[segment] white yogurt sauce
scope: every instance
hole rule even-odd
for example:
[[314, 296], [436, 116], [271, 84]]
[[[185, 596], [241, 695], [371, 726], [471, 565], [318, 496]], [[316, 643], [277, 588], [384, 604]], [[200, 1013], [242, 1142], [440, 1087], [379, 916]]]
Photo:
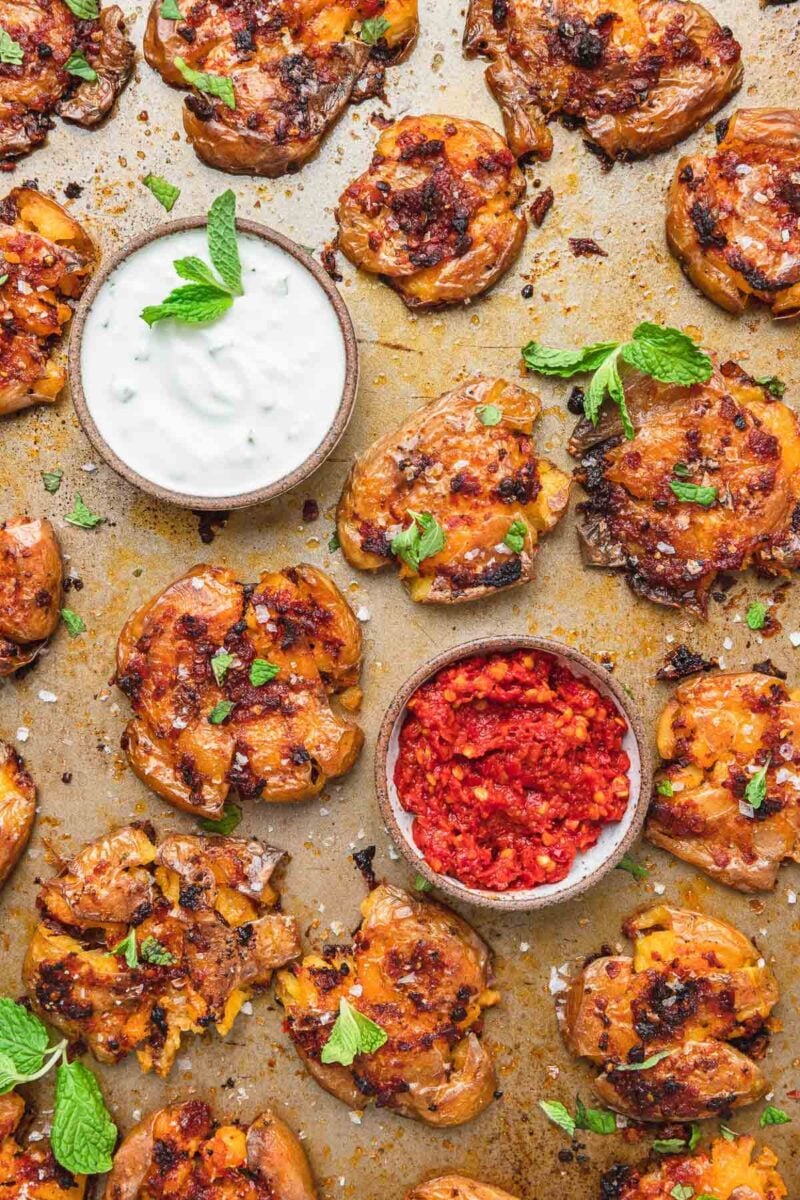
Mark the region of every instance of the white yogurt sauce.
[[104, 283], [89, 312], [83, 332], [81, 366], [84, 397], [99, 432], [122, 461], [151, 482], [171, 490], [200, 496], [217, 497], [252, 491], [276, 481], [303, 463], [325, 438], [340, 402], [345, 378], [345, 347], [335, 310], [315, 278], [290, 254], [254, 235], [238, 234], [245, 292], [222, 317], [201, 327], [166, 319], [150, 328], [139, 316], [144, 306], [160, 303], [181, 281], [175, 273], [172, 260], [193, 254], [209, 262], [205, 228], [166, 235], [128, 256]]

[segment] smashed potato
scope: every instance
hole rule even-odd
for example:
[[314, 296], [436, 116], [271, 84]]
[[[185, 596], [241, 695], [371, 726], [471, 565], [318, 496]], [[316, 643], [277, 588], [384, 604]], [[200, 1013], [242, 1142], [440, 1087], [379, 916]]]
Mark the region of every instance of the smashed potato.
[[246, 1126], [236, 1123], [221, 1125], [214, 1119], [209, 1105], [198, 1098], [150, 1112], [124, 1139], [114, 1157], [114, 1165], [107, 1181], [104, 1200], [167, 1200], [175, 1195], [217, 1200], [315, 1200], [316, 1193], [306, 1155], [298, 1138], [281, 1119], [268, 1109]]
[[574, 1055], [587, 1058], [604, 1069], [595, 1083], [595, 1092], [608, 1107], [642, 1121], [687, 1121], [716, 1116], [755, 1101], [765, 1094], [769, 1086], [753, 1057], [764, 1053], [769, 1037], [769, 1017], [778, 1000], [778, 982], [752, 942], [730, 924], [699, 913], [659, 905], [629, 917], [622, 929], [634, 942], [633, 956], [605, 956], [591, 959], [571, 982], [559, 1010], [559, 1022], [566, 1046]]
[[213, 1025], [224, 1038], [253, 990], [269, 983], [273, 970], [299, 955], [299, 933], [295, 920], [273, 911], [278, 898], [270, 879], [285, 853], [257, 840], [175, 834], [158, 842], [151, 828], [131, 824], [88, 844], [40, 889], [37, 903], [42, 916], [27, 950], [22, 975], [35, 1011], [72, 1041], [83, 1041], [100, 1062], [118, 1062], [135, 1049], [142, 1070], [167, 1076], [186, 1032], [201, 1034]]
[[446, 1175], [429, 1180], [419, 1184], [406, 1194], [405, 1200], [517, 1200], [508, 1193], [491, 1185], [479, 1182], [463, 1176], [455, 1175]]
[[546, 123], [555, 117], [585, 130], [588, 145], [608, 161], [642, 157], [668, 148], [691, 134], [737, 91], [743, 75], [739, 46], [728, 27], [722, 27], [702, 5], [681, 0], [639, 0], [602, 6], [587, 0], [470, 0], [464, 39], [466, 54], [490, 59], [485, 79], [501, 109], [509, 143], [516, 157], [550, 159], [553, 142]]
[[0, 526], [0, 677], [12, 674], [35, 659], [58, 625], [63, 593], [63, 567], [59, 545], [54, 529], [48, 520], [18, 516], [10, 519]]
[[682, 158], [678, 163], [669, 193], [666, 226], [668, 244], [691, 281], [713, 301], [731, 313], [743, 313], [752, 297], [768, 306], [775, 317], [796, 316], [800, 311], [800, 110], [766, 108], [738, 110], [729, 121], [721, 124], [722, 135], [715, 153]]
[[787, 1195], [787, 1189], [777, 1168], [778, 1158], [770, 1148], [764, 1147], [757, 1152], [754, 1138], [740, 1135], [730, 1142], [722, 1138], [714, 1140], [708, 1151], [701, 1151], [692, 1155], [667, 1155], [659, 1162], [639, 1170], [619, 1163], [604, 1175], [602, 1182], [603, 1200], [669, 1200], [679, 1194], [713, 1197], [717, 1200], [780, 1200]]
[[6, 1200], [82, 1200], [86, 1192], [86, 1176], [72, 1174], [59, 1165], [54, 1156], [49, 1141], [38, 1131], [29, 1131], [27, 1136], [21, 1136], [21, 1128], [25, 1114], [25, 1102], [20, 1095], [13, 1091], [0, 1095], [0, 1188]]
[[355, 614], [329, 577], [311, 566], [301, 565], [263, 574], [253, 587], [239, 584], [230, 570], [199, 564], [132, 614], [121, 633], [117, 653], [117, 681], [136, 713], [123, 734], [123, 745], [134, 772], [167, 801], [190, 812], [218, 819], [232, 787], [244, 798], [278, 802], [306, 799], [320, 792], [329, 778], [345, 774], [357, 760], [364, 738], [359, 728], [333, 711], [329, 698], [342, 692], [345, 701], [355, 693], [361, 666], [361, 633]]
[[36, 811], [36, 789], [22, 759], [10, 745], [0, 740], [0, 888], [4, 883], [19, 859], [29, 839]]
[[[439, 903], [415, 898], [395, 887], [379, 884], [361, 904], [363, 920], [350, 946], [329, 946], [278, 973], [277, 995], [286, 1012], [286, 1028], [306, 1067], [321, 1086], [354, 1109], [363, 1109], [372, 1101], [403, 1115], [437, 1126], [459, 1125], [471, 1119], [490, 1105], [497, 1083], [491, 1056], [478, 1039], [484, 1010], [500, 998], [490, 987], [490, 951], [467, 923]], [[328, 1040], [342, 998], [383, 1029], [389, 1039], [374, 1053], [357, 1055], [351, 1067], [322, 1062], [322, 1050]]]
[[[725, 883], [747, 893], [773, 889], [782, 863], [787, 860], [800, 861], [800, 691], [790, 691], [782, 681], [756, 673], [719, 673], [692, 679], [680, 685], [660, 718], [657, 731], [658, 750], [664, 763], [656, 778], [656, 789], [648, 814], [646, 833], [649, 840]], [[747, 802], [746, 791], [751, 779], [765, 767], [765, 794], [756, 808]]]
[[405, 117], [380, 134], [370, 168], [343, 191], [336, 213], [340, 248], [357, 267], [380, 276], [396, 290], [411, 309], [431, 309], [468, 300], [487, 290], [508, 270], [522, 247], [527, 227], [526, 218], [513, 210], [525, 193], [525, 180], [504, 140], [494, 130], [478, 122], [445, 116]]
[[383, 436], [354, 461], [343, 490], [337, 513], [337, 530], [343, 554], [353, 566], [375, 571], [393, 562], [392, 540], [410, 524], [412, 512], [432, 515], [444, 531], [444, 548], [422, 560], [416, 569], [407, 559], [399, 559], [400, 574], [414, 600], [427, 603], [449, 603], [477, 598], [531, 579], [540, 536], [552, 530], [567, 509], [570, 478], [537, 454], [532, 432], [541, 407], [537, 396], [505, 381], [478, 377], [416, 410], [398, 430]]

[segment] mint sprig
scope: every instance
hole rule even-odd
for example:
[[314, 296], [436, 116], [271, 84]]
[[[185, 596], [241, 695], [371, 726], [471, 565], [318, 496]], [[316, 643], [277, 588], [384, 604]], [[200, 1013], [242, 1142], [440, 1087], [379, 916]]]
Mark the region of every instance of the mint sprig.
[[236, 110], [236, 102], [233, 84], [230, 78], [205, 72], [198, 71], [188, 65], [182, 57], [178, 56], [172, 61], [186, 82], [198, 90], [219, 99], [231, 110]]
[[446, 536], [442, 527], [431, 513], [419, 513], [409, 509], [407, 514], [411, 519], [411, 524], [392, 539], [390, 546], [392, 554], [402, 559], [414, 573], [418, 573], [421, 562], [441, 551], [446, 543]]
[[16, 66], [22, 65], [24, 57], [23, 49], [20, 43], [14, 40], [6, 30], [0, 26], [0, 63]]
[[388, 1035], [380, 1026], [354, 1008], [345, 998], [341, 998], [338, 1015], [330, 1035], [321, 1052], [321, 1062], [326, 1065], [335, 1063], [350, 1067], [356, 1057], [363, 1054], [372, 1055], [388, 1041]]
[[[181, 193], [181, 189], [171, 183], [162, 176], [151, 173], [144, 178], [143, 183], [167, 212], [171, 211]], [[162, 6], [162, 16], [164, 15]]]
[[690, 386], [710, 379], [713, 369], [709, 356], [681, 331], [644, 321], [635, 328], [630, 341], [591, 344], [578, 350], [562, 350], [530, 342], [521, 350], [527, 369], [543, 375], [570, 379], [575, 374], [594, 372], [584, 396], [584, 414], [596, 426], [601, 408], [607, 396], [618, 406], [625, 436], [632, 441], [634, 430], [627, 408], [623, 384], [619, 372], [619, 360], [661, 382]]

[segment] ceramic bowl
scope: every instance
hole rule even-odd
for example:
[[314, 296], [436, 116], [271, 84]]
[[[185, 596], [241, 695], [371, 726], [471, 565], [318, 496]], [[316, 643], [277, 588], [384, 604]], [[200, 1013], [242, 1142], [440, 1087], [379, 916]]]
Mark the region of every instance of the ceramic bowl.
[[[469, 904], [506, 911], [534, 910], [569, 900], [590, 889], [620, 861], [640, 833], [650, 796], [651, 778], [650, 752], [641, 721], [624, 690], [608, 672], [576, 649], [552, 639], [528, 636], [497, 636], [463, 643], [429, 660], [407, 679], [395, 696], [384, 717], [378, 739], [375, 763], [375, 784], [382, 816], [400, 852], [417, 873], [452, 899]], [[521, 649], [542, 651], [554, 656], [579, 678], [588, 679], [602, 695], [611, 700], [628, 726], [623, 745], [630, 759], [630, 801], [621, 822], [606, 825], [595, 846], [577, 856], [568, 875], [559, 882], [502, 893], [469, 887], [452, 876], [437, 873], [428, 865], [412, 838], [412, 817], [400, 804], [393, 779], [399, 748], [399, 736], [407, 711], [408, 701], [418, 688], [444, 667], [470, 656]]]

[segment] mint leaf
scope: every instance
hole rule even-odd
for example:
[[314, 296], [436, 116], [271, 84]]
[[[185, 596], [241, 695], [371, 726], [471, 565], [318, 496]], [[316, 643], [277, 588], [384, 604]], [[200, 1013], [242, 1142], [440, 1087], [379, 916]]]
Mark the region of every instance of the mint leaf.
[[74, 638], [86, 631], [86, 626], [80, 615], [68, 608], [63, 608], [60, 613], [61, 617], [64, 622], [70, 637]]
[[96, 0], [65, 0], [67, 6], [73, 14], [80, 19], [85, 20], [93, 20], [99, 18], [99, 6]]
[[340, 547], [341, 543], [337, 531], [334, 531], [328, 542], [328, 549], [330, 553], [336, 552]]
[[535, 342], [529, 342], [522, 350], [522, 357], [528, 369], [547, 376], [569, 378], [576, 374], [596, 370], [618, 346], [617, 342], [596, 343], [575, 351], [550, 348]]
[[674, 788], [670, 780], [666, 779], [661, 779], [656, 786], [656, 790], [659, 795], [670, 797], [674, 795]]
[[174, 319], [187, 324], [198, 324], [210, 321], [220, 316], [231, 307], [234, 299], [227, 293], [203, 284], [189, 284], [176, 289], [159, 305], [146, 306], [139, 315], [150, 326], [161, 320]]
[[607, 1068], [608, 1072], [625, 1072], [646, 1070], [651, 1068], [673, 1053], [673, 1050], [666, 1050], [655, 1053], [640, 1063], [609, 1064]]
[[617, 869], [625, 871], [632, 875], [636, 880], [642, 880], [649, 877], [649, 873], [647, 869], [639, 864], [629, 855], [625, 854], [617, 865]]
[[64, 65], [64, 70], [68, 73], [89, 82], [95, 82], [98, 77], [97, 73], [87, 60], [81, 51], [74, 51]]
[[418, 513], [409, 509], [408, 514], [412, 520], [412, 524], [393, 538], [390, 547], [392, 553], [403, 560], [416, 574], [422, 561], [440, 552], [446, 544], [446, 538], [443, 528], [430, 513]]
[[23, 64], [24, 53], [21, 45], [11, 37], [4, 28], [0, 25], [0, 63], [18, 66]]
[[520, 519], [515, 519], [511, 524], [503, 540], [504, 544], [516, 554], [520, 554], [523, 549], [528, 530], [525, 522]]
[[576, 1097], [576, 1104], [575, 1125], [577, 1129], [582, 1129], [602, 1135], [607, 1135], [615, 1133], [617, 1128], [615, 1115], [609, 1110], [589, 1108], [585, 1107], [580, 1097]]
[[607, 393], [619, 407], [625, 436], [631, 441], [634, 436], [633, 426], [628, 413], [623, 386], [618, 372], [617, 361], [619, 350], [613, 351], [603, 360], [594, 373], [584, 396], [584, 413], [593, 425], [597, 424], [601, 407]]
[[233, 802], [226, 802], [224, 806], [222, 816], [216, 820], [205, 818], [198, 820], [199, 825], [206, 833], [228, 836], [235, 830], [242, 820], [242, 808]]
[[[167, 212], [171, 212], [181, 193], [181, 189], [170, 183], [162, 176], [150, 173], [144, 178], [143, 183]], [[171, 0], [166, 0], [162, 6], [161, 15], [165, 15], [163, 10]], [[180, 19], [180, 13], [178, 12], [175, 19]], [[173, 0], [172, 1], [173, 7], [176, 7]]]
[[101, 1090], [95, 1077], [80, 1061], [60, 1064], [57, 1072], [55, 1091], [55, 1106], [51, 1134], [51, 1146], [56, 1159], [66, 1170], [76, 1174], [96, 1174], [110, 1171], [112, 1164], [112, 1152], [117, 1142], [117, 1130], [105, 1106]]
[[694, 1189], [691, 1185], [686, 1184], [676, 1183], [670, 1191], [669, 1195], [675, 1200], [692, 1200], [695, 1194]]
[[677, 329], [659, 326], [649, 322], [643, 322], [634, 329], [631, 341], [624, 344], [621, 349], [622, 358], [630, 365], [661, 382], [670, 382], [686, 386], [710, 380], [713, 370], [711, 359], [689, 337]]
[[181, 56], [177, 56], [173, 61], [185, 81], [198, 90], [218, 98], [231, 110], [236, 110], [235, 94], [232, 81], [226, 77], [198, 71], [190, 67]]
[[680, 1153], [686, 1150], [687, 1146], [685, 1139], [681, 1138], [672, 1138], [668, 1139], [656, 1139], [652, 1144], [652, 1149], [658, 1153], [667, 1154], [673, 1154]]
[[241, 266], [237, 238], [235, 216], [236, 199], [232, 190], [228, 189], [214, 200], [209, 210], [207, 229], [207, 238], [211, 260], [225, 286], [235, 295], [243, 295]]
[[432, 885], [426, 878], [419, 874], [415, 874], [414, 887], [417, 892], [426, 893], [432, 890]]
[[210, 660], [212, 671], [217, 684], [221, 686], [228, 671], [234, 660], [234, 656], [220, 648]]
[[697, 1122], [693, 1122], [691, 1126], [691, 1131], [688, 1143], [688, 1148], [690, 1151], [694, 1151], [699, 1143], [701, 1138], [701, 1125]]
[[779, 399], [783, 397], [786, 391], [786, 383], [775, 375], [771, 376], [757, 378], [755, 382], [766, 390], [772, 396]]
[[211, 267], [196, 256], [189, 256], [174, 261], [173, 265], [176, 272], [183, 279], [197, 283], [207, 285], [224, 293], [229, 291], [216, 275]]
[[132, 969], [138, 967], [138, 958], [136, 936], [135, 928], [131, 928], [126, 936], [110, 949], [109, 953], [113, 955], [123, 954], [128, 967]]
[[370, 46], [375, 46], [390, 28], [390, 23], [384, 16], [377, 16], [363, 21], [360, 31], [360, 39], [366, 44]]
[[356, 1057], [363, 1054], [373, 1054], [387, 1042], [388, 1036], [381, 1027], [357, 1011], [345, 998], [340, 998], [339, 1013], [330, 1035], [321, 1052], [321, 1062], [326, 1065], [336, 1063], [350, 1067]]
[[249, 680], [252, 685], [257, 687], [262, 686], [274, 679], [279, 674], [280, 668], [279, 666], [261, 658], [255, 658], [251, 665], [249, 675]]
[[57, 493], [61, 484], [63, 477], [63, 470], [59, 468], [50, 472], [41, 472], [41, 476], [45, 490], [51, 494]]
[[757, 631], [763, 628], [766, 622], [767, 612], [767, 606], [761, 602], [754, 602], [748, 607], [745, 620], [749, 630]]
[[736, 1140], [738, 1136], [736, 1132], [726, 1125], [720, 1125], [719, 1131], [724, 1140], [731, 1142]]
[[718, 493], [715, 487], [702, 486], [677, 480], [671, 480], [669, 486], [675, 496], [682, 502], [695, 503], [704, 507], [710, 507], [717, 499]]
[[759, 1120], [759, 1124], [761, 1128], [769, 1126], [786, 1124], [791, 1122], [791, 1117], [783, 1110], [771, 1104], [766, 1106], [761, 1115]]
[[175, 956], [154, 937], [150, 936], [143, 940], [141, 947], [141, 956], [143, 961], [153, 965], [171, 965], [176, 961]]
[[575, 1121], [567, 1109], [561, 1102], [548, 1100], [539, 1100], [539, 1106], [548, 1118], [551, 1121], [567, 1133], [570, 1138], [574, 1137], [576, 1126]]
[[182, 20], [183, 17], [176, 0], [163, 0], [159, 12], [160, 18], [168, 20]]
[[767, 771], [771, 761], [771, 754], [760, 769], [752, 776], [747, 785], [745, 791], [745, 800], [750, 804], [753, 809], [759, 809], [766, 797], [767, 790], [766, 783]]
[[0, 1053], [8, 1059], [17, 1073], [22, 1076], [30, 1076], [41, 1070], [48, 1045], [48, 1033], [43, 1023], [23, 1006], [6, 997], [1, 997], [0, 1002]]
[[228, 700], [222, 700], [216, 704], [207, 717], [209, 723], [216, 725], [222, 724], [230, 715], [235, 706], [235, 702]]
[[79, 493], [75, 493], [75, 497], [72, 511], [66, 515], [65, 520], [70, 523], [79, 527], [87, 529], [92, 529], [105, 522], [106, 518], [93, 513], [86, 505]]
[[485, 426], [490, 427], [499, 424], [503, 416], [503, 412], [501, 408], [493, 404], [480, 405], [475, 408], [475, 413], [481, 423]]

